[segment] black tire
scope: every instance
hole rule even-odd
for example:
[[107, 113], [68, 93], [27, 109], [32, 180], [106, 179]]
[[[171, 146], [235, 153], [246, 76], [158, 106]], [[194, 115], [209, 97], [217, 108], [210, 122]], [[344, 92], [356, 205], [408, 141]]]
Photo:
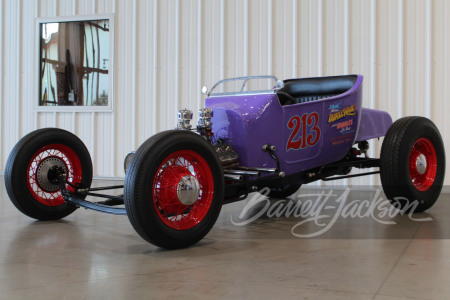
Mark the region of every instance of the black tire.
[[57, 128], [44, 128], [32, 132], [25, 136], [15, 145], [8, 158], [5, 171], [5, 184], [7, 192], [13, 204], [23, 213], [32, 218], [40, 220], [55, 220], [63, 218], [72, 213], [77, 208], [70, 203], [64, 201], [60, 193], [58, 185], [49, 178], [50, 168], [56, 164], [64, 167], [68, 174], [67, 180], [73, 184], [78, 184], [83, 188], [89, 188], [92, 180], [92, 163], [88, 150], [80, 139], [71, 133]]
[[273, 198], [286, 198], [294, 194], [298, 191], [301, 186], [301, 184], [290, 184], [282, 187], [278, 187], [270, 188], [270, 193], [269, 191], [268, 197]]
[[[224, 179], [221, 164], [211, 146], [200, 136], [192, 132], [177, 130], [172, 130], [159, 133], [150, 138], [139, 147], [132, 159], [125, 178], [124, 198], [127, 214], [132, 225], [139, 235], [147, 241], [157, 246], [169, 249], [183, 248], [195, 244], [208, 233], [216, 221], [221, 209], [224, 195]], [[193, 197], [194, 204], [182, 203], [176, 189], [180, 187], [181, 179], [187, 177], [194, 177], [199, 186], [188, 191], [188, 195]]]
[[398, 120], [391, 125], [383, 141], [380, 158], [380, 175], [383, 188], [386, 195], [392, 204], [405, 211], [421, 212], [426, 210], [433, 206], [440, 194], [444, 180], [445, 170], [445, 154], [443, 142], [440, 134], [437, 128], [431, 120], [421, 117], [406, 117]]

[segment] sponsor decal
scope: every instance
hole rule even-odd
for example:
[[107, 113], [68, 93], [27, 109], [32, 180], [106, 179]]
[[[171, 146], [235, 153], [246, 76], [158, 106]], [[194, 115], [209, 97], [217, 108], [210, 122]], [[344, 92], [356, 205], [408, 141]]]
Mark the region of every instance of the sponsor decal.
[[332, 129], [333, 127], [337, 130], [342, 134], [347, 133], [353, 132], [355, 130], [352, 130], [354, 121], [354, 119], [350, 119], [345, 121], [344, 121], [331, 125]]
[[352, 116], [356, 114], [356, 107], [354, 103], [353, 105], [346, 107], [336, 112], [334, 112], [330, 113], [328, 121], [328, 123], [332, 123], [337, 121], [347, 116]]
[[341, 129], [346, 127], [354, 125], [353, 124], [353, 119], [349, 119], [351, 120], [344, 121], [336, 124], [336, 129]]
[[328, 110], [329, 108], [330, 112], [336, 112], [340, 110], [340, 102], [335, 104], [330, 104]]
[[344, 132], [347, 133], [341, 136], [335, 137], [334, 136], [331, 140], [332, 145], [335, 146], [345, 143], [348, 143], [353, 141], [354, 134], [352, 133]]

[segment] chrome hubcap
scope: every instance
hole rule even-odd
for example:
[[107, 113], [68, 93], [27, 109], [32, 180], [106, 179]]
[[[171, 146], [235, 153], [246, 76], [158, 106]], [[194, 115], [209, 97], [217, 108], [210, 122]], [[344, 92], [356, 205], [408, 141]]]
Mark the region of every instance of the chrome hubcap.
[[427, 162], [426, 158], [424, 154], [420, 154], [417, 158], [416, 163], [416, 168], [419, 174], [421, 175], [425, 173], [427, 168]]
[[177, 195], [178, 199], [182, 204], [186, 205], [190, 205], [194, 204], [197, 200], [199, 196], [200, 192], [200, 188], [199, 181], [195, 177], [191, 175], [187, 175], [187, 176], [182, 177], [177, 186]]
[[59, 185], [53, 180], [49, 178], [50, 170], [55, 166], [61, 167], [64, 171], [64, 173], [67, 173], [67, 169], [65, 164], [60, 158], [56, 157], [49, 157], [42, 161], [38, 168], [36, 172], [36, 179], [39, 186], [44, 190], [48, 192], [54, 192], [59, 189]]

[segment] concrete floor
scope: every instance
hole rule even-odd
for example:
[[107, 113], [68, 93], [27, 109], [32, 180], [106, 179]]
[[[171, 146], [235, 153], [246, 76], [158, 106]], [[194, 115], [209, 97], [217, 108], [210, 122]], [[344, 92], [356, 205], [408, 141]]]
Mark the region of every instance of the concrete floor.
[[[113, 216], [80, 209], [64, 220], [53, 222], [37, 222], [19, 213], [7, 198], [2, 175], [0, 181], [0, 299], [130, 299], [171, 298], [195, 299], [199, 298], [276, 299], [450, 299], [450, 195], [442, 195], [435, 206], [427, 213], [419, 214], [415, 218], [432, 218], [432, 221], [413, 221], [407, 215], [389, 218], [374, 214], [384, 221], [392, 221], [397, 224], [382, 224], [373, 217], [347, 217], [332, 205], [332, 201], [321, 199], [322, 203], [329, 201], [320, 213], [323, 228], [307, 221], [309, 216], [269, 218], [267, 214], [244, 226], [236, 226], [230, 221], [241, 222], [261, 213], [264, 205], [271, 207], [270, 214], [283, 204], [277, 200], [264, 201], [248, 210], [244, 218], [239, 218], [249, 200], [224, 206], [218, 221], [209, 234], [196, 246], [184, 250], [168, 251], [149, 245], [135, 233], [126, 216]], [[354, 190], [345, 201], [372, 199], [375, 192]], [[293, 198], [308, 202], [299, 195], [317, 194], [320, 190], [302, 189]], [[330, 225], [329, 230], [313, 238], [302, 238], [292, 235], [312, 234]], [[110, 181], [101, 182], [95, 184], [116, 184]], [[335, 195], [341, 195], [343, 191], [334, 190]], [[341, 216], [333, 222], [334, 215]], [[301, 221], [305, 223], [295, 227]]]

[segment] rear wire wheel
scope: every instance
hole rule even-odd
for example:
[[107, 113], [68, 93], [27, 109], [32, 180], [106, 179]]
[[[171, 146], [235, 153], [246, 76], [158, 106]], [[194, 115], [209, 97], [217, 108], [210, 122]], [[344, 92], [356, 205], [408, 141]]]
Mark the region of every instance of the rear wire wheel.
[[172, 130], [159, 133], [150, 138], [139, 147], [132, 159], [125, 178], [124, 195], [125, 205], [131, 224], [142, 238], [157, 246], [169, 249], [173, 249], [187, 247], [201, 240], [210, 230], [214, 224], [220, 212], [224, 194], [224, 181], [222, 167], [212, 147], [200, 136], [192, 132], [177, 130]]
[[[89, 188], [92, 180], [92, 163], [88, 150], [80, 139], [71, 133], [57, 128], [46, 128], [32, 132], [21, 139], [12, 150], [7, 162], [5, 172], [5, 183], [8, 194], [12, 202], [21, 212], [30, 217], [40, 220], [53, 220], [60, 219], [72, 213], [77, 207], [65, 201], [61, 195], [55, 167], [61, 167], [67, 175], [66, 181], [73, 185], [82, 188]], [[73, 191], [73, 187], [66, 188]]]
[[439, 131], [431, 120], [421, 117], [406, 117], [398, 120], [391, 125], [383, 141], [380, 158], [380, 177], [384, 191], [391, 203], [406, 211], [421, 212], [426, 210], [433, 206], [440, 194], [444, 180], [445, 170], [445, 154], [443, 142]]

